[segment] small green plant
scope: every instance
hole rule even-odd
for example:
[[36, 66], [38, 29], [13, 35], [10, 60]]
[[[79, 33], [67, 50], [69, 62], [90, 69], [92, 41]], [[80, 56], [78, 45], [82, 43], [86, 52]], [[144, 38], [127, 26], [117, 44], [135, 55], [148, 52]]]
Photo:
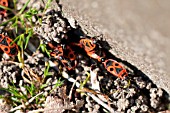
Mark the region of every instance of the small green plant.
[[51, 93], [58, 87], [62, 86], [64, 82], [65, 81], [61, 81], [61, 78], [59, 78], [54, 86], [54, 88], [49, 92]]
[[51, 51], [47, 49], [46, 45], [41, 43], [38, 48], [39, 49], [41, 49], [43, 53], [47, 54], [49, 58], [51, 57], [50, 53]]
[[[13, 36], [15, 36], [15, 38], [12, 43], [16, 42], [19, 47], [18, 57], [18, 61], [23, 65], [19, 66], [24, 70], [24, 52], [27, 48], [27, 47], [31, 37], [32, 39], [34, 35], [34, 32], [33, 27], [35, 26], [33, 20], [32, 22], [32, 17], [37, 15], [39, 11], [35, 9], [31, 8], [28, 8], [28, 4], [30, 3], [30, 0], [27, 0], [23, 7], [18, 12], [17, 7], [17, 0], [13, 0], [14, 6], [14, 8], [12, 9], [8, 7], [5, 7], [0, 5], [0, 8], [2, 8], [6, 10], [8, 10], [8, 12], [14, 14], [14, 16], [12, 17], [6, 17], [8, 18], [6, 22], [0, 23], [0, 26], [6, 26], [5, 29], [8, 30], [12, 30]], [[35, 81], [31, 81], [30, 84], [24, 84], [24, 86], [15, 86], [15, 84], [9, 85], [8, 88], [0, 88], [0, 90], [3, 90], [10, 93], [10, 96], [6, 97], [2, 96], [0, 96], [0, 98], [8, 98], [8, 99], [14, 108], [15, 106], [16, 108], [15, 110], [15, 108], [10, 112], [14, 112], [17, 109], [22, 109], [26, 110], [29, 109], [33, 109], [37, 108], [42, 105], [42, 104], [45, 100], [45, 96], [43, 94], [44, 88], [48, 87], [48, 86], [45, 82], [45, 80], [46, 78], [51, 76], [52, 74], [53, 73], [49, 72], [50, 67], [49, 63], [46, 63], [46, 66], [44, 72], [44, 76], [42, 82], [37, 85]], [[50, 50], [48, 50], [45, 44], [40, 43], [38, 49], [40, 49], [46, 54], [50, 57]], [[56, 83], [57, 84], [53, 84], [54, 87], [53, 88], [49, 93], [49, 94], [53, 92], [54, 90], [55, 89], [63, 84], [63, 80], [62, 82], [61, 79], [58, 79]], [[48, 0], [43, 11], [40, 12], [45, 12], [45, 10], [47, 10], [52, 0]], [[38, 18], [38, 21], [41, 21], [41, 18]]]
[[[1, 90], [5, 90], [5, 91], [10, 93], [10, 96], [9, 96], [5, 98], [9, 98], [8, 99], [13, 106], [18, 106], [24, 103], [29, 103], [31, 107], [31, 104], [41, 104], [42, 101], [39, 101], [46, 98], [42, 95], [37, 96], [34, 101], [33, 100], [30, 104], [29, 100], [33, 97], [37, 95], [40, 91], [39, 92], [39, 88], [36, 87], [35, 84], [32, 84], [28, 86], [21, 86], [18, 88], [13, 84], [14, 85], [9, 85], [8, 88], [0, 88]], [[2, 95], [1, 98], [4, 98]], [[23, 89], [25, 90], [20, 90]], [[38, 102], [37, 100], [38, 98]]]
[[48, 0], [46, 4], [43, 12], [45, 12], [48, 8], [50, 5], [50, 3], [54, 0]]
[[48, 64], [50, 63], [46, 63], [46, 67], [44, 71], [44, 78], [45, 78], [52, 75], [53, 74], [49, 72], [50, 65]]
[[[0, 6], [0, 8], [4, 8], [4, 9], [8, 10], [14, 14], [14, 16], [10, 18], [5, 22], [1, 23], [0, 26], [5, 25], [6, 25], [10, 22], [11, 25], [9, 27], [11, 28], [6, 27], [6, 29], [15, 29], [15, 33], [14, 34], [16, 37], [12, 43], [17, 42], [18, 46], [20, 47], [20, 51], [17, 53], [19, 53], [18, 56], [19, 61], [24, 65], [24, 48], [25, 50], [28, 44], [29, 40], [33, 35], [34, 34], [33, 29], [34, 24], [32, 22], [32, 16], [36, 15], [37, 13], [38, 15], [38, 11], [35, 9], [29, 8], [27, 11], [26, 9], [28, 5], [30, 2], [30, 0], [27, 0], [27, 1], [21, 9], [22, 10], [17, 11], [17, 4], [16, 6], [17, 1], [15, 0], [13, 0], [14, 5], [14, 9], [8, 8], [9, 7]], [[18, 32], [18, 29], [20, 29], [20, 32]]]

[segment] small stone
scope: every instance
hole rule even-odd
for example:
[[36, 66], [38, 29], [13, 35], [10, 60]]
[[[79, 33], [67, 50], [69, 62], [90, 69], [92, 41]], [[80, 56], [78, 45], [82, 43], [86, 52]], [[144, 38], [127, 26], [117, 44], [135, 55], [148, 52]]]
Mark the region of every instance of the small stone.
[[154, 108], [156, 109], [159, 105], [159, 101], [155, 99], [150, 99], [150, 105]]
[[87, 104], [85, 104], [85, 108], [88, 108], [90, 106]]
[[25, 81], [21, 80], [19, 82], [19, 86], [23, 86], [24, 82]]
[[41, 3], [38, 1], [32, 4], [32, 8], [34, 8], [38, 10], [40, 10], [41, 6]]
[[92, 112], [93, 110], [93, 108], [89, 107], [87, 108], [89, 112]]
[[53, 40], [58, 43], [61, 43], [61, 39], [57, 38], [59, 37], [54, 37]]
[[140, 107], [143, 112], [149, 111], [148, 110], [149, 107], [147, 105], [143, 104], [144, 105], [140, 105], [142, 106]]
[[19, 2], [18, 2], [17, 6], [17, 10], [21, 10], [21, 8], [22, 8], [24, 4]]
[[130, 108], [129, 110], [128, 108], [127, 113], [132, 113]]
[[10, 69], [8, 72], [7, 70], [8, 75], [11, 75]]
[[4, 74], [7, 70], [7, 67], [5, 65], [3, 68], [3, 72]]
[[49, 93], [49, 92], [46, 91], [42, 94], [46, 97], [47, 97]]
[[124, 98], [125, 99], [119, 99], [117, 103], [118, 111], [125, 110], [129, 105], [129, 101], [128, 100]]
[[164, 96], [163, 95], [163, 91], [160, 87], [157, 92], [157, 95], [160, 97]]
[[51, 27], [47, 26], [49, 25], [44, 25], [43, 29], [44, 27], [44, 32], [49, 33], [51, 33], [52, 30]]
[[135, 88], [129, 88], [128, 93], [126, 96], [126, 98], [133, 97], [134, 94], [136, 94]]
[[94, 104], [94, 109], [99, 110], [100, 107], [97, 103], [95, 106]]
[[52, 31], [51, 34], [54, 39], [57, 35], [57, 32], [56, 31]]
[[58, 33], [65, 31], [64, 30], [64, 28], [62, 27], [57, 27], [56, 29]]
[[27, 95], [27, 91], [25, 87], [21, 86], [20, 89], [24, 95]]
[[130, 113], [136, 113], [136, 111], [140, 108], [136, 106], [132, 106], [131, 109], [132, 112]]
[[157, 88], [151, 88], [150, 91], [150, 97], [153, 99], [157, 97], [156, 91], [157, 93], [156, 89], [157, 91]]
[[54, 25], [52, 25], [56, 28], [59, 27], [59, 23], [54, 23]]
[[17, 110], [13, 113], [25, 113], [21, 110]]
[[38, 58], [43, 58], [44, 56], [45, 55], [40, 53], [38, 54], [37, 55]]
[[41, 27], [40, 26], [39, 31], [42, 37], [45, 33], [44, 30], [45, 29]]
[[139, 107], [140, 107], [140, 106], [143, 102], [143, 97], [141, 96], [139, 96], [138, 99], [135, 100], [136, 105]]
[[151, 89], [152, 83], [150, 81], [148, 84], [147, 82], [146, 89], [149, 89], [147, 90]]
[[11, 74], [13, 80], [13, 84], [14, 83], [18, 82], [16, 80], [16, 72], [14, 72]]
[[32, 22], [34, 22], [34, 24], [37, 20], [36, 16], [32, 16]]
[[118, 99], [122, 96], [121, 95], [117, 90], [116, 92], [114, 92], [112, 96], [113, 96], [114, 99]]

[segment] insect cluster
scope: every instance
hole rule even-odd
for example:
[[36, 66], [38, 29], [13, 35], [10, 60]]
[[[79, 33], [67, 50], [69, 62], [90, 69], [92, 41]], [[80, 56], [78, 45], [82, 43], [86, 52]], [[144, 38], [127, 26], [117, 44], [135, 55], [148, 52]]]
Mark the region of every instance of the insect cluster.
[[[99, 46], [95, 37], [91, 38], [84, 36], [82, 37], [78, 36], [78, 38], [73, 36], [69, 36], [68, 33], [70, 29], [71, 31], [71, 25], [70, 28], [64, 28], [65, 25], [69, 23], [67, 23], [63, 20], [61, 18], [58, 20], [55, 18], [49, 17], [49, 20], [56, 21], [57, 22], [53, 25], [56, 26], [57, 33], [53, 33], [54, 35], [58, 35], [59, 36], [54, 36], [52, 40], [48, 38], [46, 38], [45, 37], [47, 46], [53, 51], [50, 53], [51, 57], [52, 57], [60, 61], [63, 65], [68, 71], [72, 70], [77, 66], [78, 62], [78, 56], [82, 53], [78, 51], [81, 51], [83, 48], [83, 50], [86, 54], [88, 56], [93, 59], [97, 60], [98, 62], [103, 64], [104, 68], [113, 75], [122, 79], [124, 79], [124, 77], [128, 75], [128, 74], [125, 68], [121, 64], [116, 61], [112, 59], [107, 59], [107, 55], [106, 54]], [[9, 37], [2, 34], [0, 34], [0, 46], [1, 50], [10, 56], [13, 56], [17, 55], [18, 51], [18, 47]], [[1, 0], [0, 3], [3, 6], [8, 7], [8, 1], [6, 0]], [[0, 10], [0, 14], [4, 16], [6, 15], [6, 10]], [[51, 13], [55, 13], [55, 11], [53, 10], [49, 12], [48, 11], [47, 15]], [[49, 22], [45, 22], [47, 23], [51, 26], [52, 26], [50, 22], [50, 21]], [[57, 15], [60, 16], [59, 12]], [[47, 39], [48, 39], [50, 40], [47, 41]]]
[[[45, 29], [39, 30], [39, 28], [37, 33], [41, 35], [44, 42], [52, 51], [50, 54], [52, 58], [54, 58], [58, 60], [62, 63], [63, 67], [67, 69], [68, 71], [73, 70], [74, 70], [78, 63], [81, 59], [82, 55], [84, 57], [88, 57], [98, 63], [95, 64], [102, 64], [105, 69], [105, 70], [113, 75], [122, 79], [124, 79], [128, 74], [126, 70], [121, 63], [120, 63], [115, 60], [108, 58], [107, 59], [107, 54], [104, 52], [102, 48], [98, 42], [99, 40], [95, 37], [91, 37], [93, 38], [84, 35], [82, 36], [78, 34], [73, 34], [69, 33], [72, 32], [72, 33], [77, 30], [73, 28], [72, 29], [71, 25], [66, 25], [70, 23], [68, 23], [63, 20], [60, 18], [59, 19], [60, 14], [59, 14], [53, 10], [52, 10], [46, 14], [47, 19], [42, 20], [42, 23], [46, 23], [45, 24], [50, 26], [54, 26], [54, 28], [46, 30]], [[56, 35], [54, 36], [49, 35], [48, 37], [48, 33], [43, 35], [42, 31], [43, 32], [50, 31], [51, 33]], [[46, 25], [42, 24], [41, 27], [45, 26]], [[51, 15], [51, 13], [54, 13], [54, 16]], [[67, 27], [64, 26], [69, 26], [69, 28]], [[55, 31], [54, 33], [52, 32]], [[47, 34], [47, 37], [44, 36], [46, 36]]]

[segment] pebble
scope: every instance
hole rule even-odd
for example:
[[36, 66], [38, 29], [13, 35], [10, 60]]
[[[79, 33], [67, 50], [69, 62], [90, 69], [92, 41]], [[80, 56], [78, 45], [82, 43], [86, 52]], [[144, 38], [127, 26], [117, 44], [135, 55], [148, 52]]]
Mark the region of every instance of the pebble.
[[126, 98], [133, 97], [136, 93], [135, 88], [129, 88], [128, 91], [128, 95], [127, 93]]
[[37, 22], [37, 17], [36, 16], [32, 16], [32, 22], [35, 23]]
[[118, 109], [117, 111], [121, 111], [126, 109], [129, 105], [129, 100], [124, 98], [125, 99], [120, 99], [117, 101], [117, 105]]
[[146, 90], [147, 88], [148, 90], [151, 89], [152, 83], [150, 82], [148, 82], [146, 86]]
[[25, 87], [21, 86], [20, 87], [21, 92], [25, 95], [27, 95], [27, 89]]
[[140, 107], [143, 112], [147, 112], [149, 108], [147, 105], [143, 104], [144, 105], [140, 105], [142, 106]]
[[136, 106], [132, 106], [131, 109], [132, 113], [136, 113], [136, 111], [140, 108]]

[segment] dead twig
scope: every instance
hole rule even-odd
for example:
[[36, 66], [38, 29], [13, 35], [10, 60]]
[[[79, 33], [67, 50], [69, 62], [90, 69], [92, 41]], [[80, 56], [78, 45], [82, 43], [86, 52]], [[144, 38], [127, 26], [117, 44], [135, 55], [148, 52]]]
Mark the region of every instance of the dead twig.
[[76, 80], [73, 84], [70, 91], [69, 96], [69, 100], [71, 100], [72, 96], [73, 89], [77, 81], [77, 77]]

